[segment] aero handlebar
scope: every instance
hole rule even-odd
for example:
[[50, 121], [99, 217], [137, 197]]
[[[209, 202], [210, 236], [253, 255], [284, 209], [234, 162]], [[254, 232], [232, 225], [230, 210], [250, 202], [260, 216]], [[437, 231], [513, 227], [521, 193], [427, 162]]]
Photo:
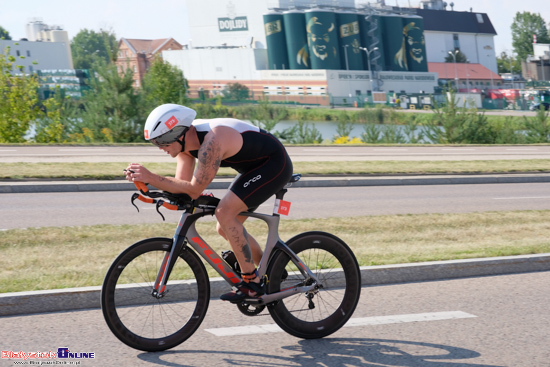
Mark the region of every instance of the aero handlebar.
[[190, 196], [186, 194], [174, 194], [164, 191], [162, 192], [149, 190], [146, 183], [137, 181], [134, 183], [139, 193], [132, 194], [131, 201], [132, 205], [139, 211], [139, 208], [133, 203], [137, 200], [150, 204], [156, 204], [156, 209], [160, 216], [165, 220], [164, 216], [160, 211], [160, 206], [170, 210], [192, 210], [197, 207], [208, 208], [215, 208], [219, 202], [219, 199], [212, 196], [206, 195], [200, 196], [197, 200], [192, 200]]

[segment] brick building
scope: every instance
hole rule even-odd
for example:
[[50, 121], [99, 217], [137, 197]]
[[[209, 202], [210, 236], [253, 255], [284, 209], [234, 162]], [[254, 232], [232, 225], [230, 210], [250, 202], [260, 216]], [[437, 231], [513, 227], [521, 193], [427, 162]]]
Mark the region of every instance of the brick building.
[[119, 50], [118, 57], [116, 61], [117, 68], [120, 74], [130, 67], [134, 73], [134, 86], [141, 87], [143, 78], [155, 56], [158, 55], [162, 57], [162, 51], [173, 50], [183, 50], [182, 45], [172, 38], [151, 40], [139, 39], [133, 39], [121, 38], [119, 42]]

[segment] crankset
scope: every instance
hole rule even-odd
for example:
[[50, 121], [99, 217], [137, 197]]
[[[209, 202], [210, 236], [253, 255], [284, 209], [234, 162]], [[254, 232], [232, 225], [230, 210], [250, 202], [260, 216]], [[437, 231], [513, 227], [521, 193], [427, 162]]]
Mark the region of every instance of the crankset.
[[247, 316], [255, 316], [259, 314], [265, 309], [265, 305], [253, 305], [249, 304], [242, 302], [244, 303], [238, 303], [237, 306], [240, 312]]

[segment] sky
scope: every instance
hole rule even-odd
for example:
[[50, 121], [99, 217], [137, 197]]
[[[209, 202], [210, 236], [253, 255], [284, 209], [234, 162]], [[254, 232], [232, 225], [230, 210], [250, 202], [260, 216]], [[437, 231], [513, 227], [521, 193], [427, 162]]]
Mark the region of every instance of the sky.
[[[27, 0], [23, 2], [11, 0], [0, 0], [0, 25], [8, 31], [14, 40], [26, 37], [25, 26], [32, 18], [40, 18], [45, 24], [61, 26], [68, 34], [70, 40], [82, 29], [98, 31], [102, 29], [113, 31], [117, 38], [156, 39], [172, 37], [181, 44], [187, 44], [190, 37], [186, 23], [187, 15], [184, 0], [96, 0], [92, 1], [70, 0]], [[445, 0], [449, 3], [454, 2], [454, 11], [469, 11], [471, 7], [474, 12], [487, 13], [497, 33], [494, 42], [497, 55], [504, 51], [512, 51], [512, 37], [510, 27], [517, 12], [527, 11], [540, 14], [546, 22], [550, 22], [550, 1], [546, 0]], [[386, 5], [406, 7], [410, 6], [415, 7], [419, 5], [420, 0], [386, 0]]]

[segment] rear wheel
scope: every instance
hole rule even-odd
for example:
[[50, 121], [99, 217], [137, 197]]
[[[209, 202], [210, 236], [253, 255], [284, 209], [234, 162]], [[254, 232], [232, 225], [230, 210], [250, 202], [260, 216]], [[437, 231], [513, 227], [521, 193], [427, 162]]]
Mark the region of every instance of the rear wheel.
[[134, 244], [118, 256], [108, 271], [102, 287], [101, 300], [103, 315], [109, 327], [116, 337], [130, 347], [145, 351], [161, 351], [177, 346], [191, 336], [199, 326], [204, 318], [209, 304], [210, 290], [208, 275], [202, 262], [192, 250], [186, 249], [179, 254], [163, 294], [153, 295], [154, 284], [162, 263], [172, 246], [172, 240], [167, 238], [150, 238]]
[[[361, 277], [358, 263], [351, 249], [341, 240], [335, 236], [322, 232], [306, 232], [292, 238], [286, 244], [309, 268], [321, 282], [322, 287], [307, 293], [300, 293], [281, 300], [268, 306], [268, 310], [276, 323], [285, 331], [294, 336], [307, 339], [324, 337], [333, 333], [341, 328], [353, 314], [359, 300], [361, 289]], [[267, 272], [269, 278], [268, 293], [273, 293], [296, 286], [310, 285], [312, 281], [308, 279], [299, 271], [286, 253], [279, 252], [272, 261]]]

